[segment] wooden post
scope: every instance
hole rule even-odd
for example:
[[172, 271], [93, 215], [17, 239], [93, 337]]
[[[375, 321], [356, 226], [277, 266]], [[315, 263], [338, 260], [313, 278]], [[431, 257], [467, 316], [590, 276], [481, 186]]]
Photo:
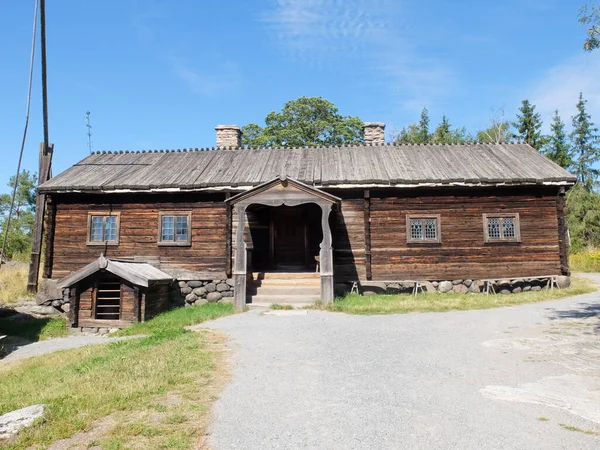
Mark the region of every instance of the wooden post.
[[234, 309], [236, 312], [240, 312], [244, 310], [246, 305], [246, 292], [247, 270], [247, 259], [246, 244], [244, 240], [245, 225], [246, 221], [245, 216], [247, 205], [238, 204], [236, 208], [238, 216], [238, 222], [236, 235], [235, 256], [233, 275], [234, 283]]
[[[227, 202], [225, 203], [226, 209], [226, 274], [229, 278], [232, 274], [232, 208], [231, 203]], [[230, 192], [225, 194], [226, 199], [230, 199]]]
[[371, 256], [371, 229], [370, 225], [371, 219], [371, 210], [370, 193], [369, 189], [364, 189], [364, 226], [365, 248], [365, 259], [366, 279], [371, 281], [372, 277]]
[[70, 307], [69, 314], [69, 318], [72, 327], [78, 327], [78, 319], [80, 306], [79, 303], [79, 298], [80, 292], [78, 288], [72, 287], [69, 289]]
[[332, 237], [329, 222], [329, 216], [332, 208], [332, 204], [329, 203], [325, 204], [320, 204], [322, 211], [322, 218], [321, 222], [322, 226], [323, 241], [320, 245], [320, 266], [321, 288], [321, 300], [324, 305], [332, 303], [334, 299], [333, 261]]
[[47, 207], [46, 222], [45, 226], [46, 232], [44, 239], [44, 261], [43, 278], [51, 278], [52, 276], [53, 263], [54, 245], [54, 241], [56, 218], [56, 204], [54, 200], [51, 196], [47, 196], [46, 203]]
[[[45, 213], [46, 196], [38, 192], [36, 202], [36, 209], [35, 222], [29, 271], [28, 277], [27, 290], [32, 293], [36, 293], [38, 288], [38, 281], [40, 265], [41, 247], [44, 227], [43, 224]], [[53, 150], [53, 144], [49, 145], [47, 149], [43, 143], [40, 144], [39, 171], [38, 186], [50, 179], [51, 175], [51, 165]]]
[[560, 187], [557, 197], [557, 213], [559, 233], [559, 250], [561, 271], [562, 275], [570, 275], [568, 256], [567, 229], [565, 215], [566, 206], [565, 187]]

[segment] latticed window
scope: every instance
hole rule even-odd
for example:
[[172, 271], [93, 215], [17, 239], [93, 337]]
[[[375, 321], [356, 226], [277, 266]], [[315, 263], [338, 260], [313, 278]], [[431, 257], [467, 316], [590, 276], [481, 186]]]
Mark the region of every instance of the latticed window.
[[416, 242], [427, 243], [437, 243], [441, 242], [440, 235], [440, 220], [439, 215], [431, 216], [421, 216], [407, 215], [407, 242], [412, 243]]
[[520, 242], [519, 215], [517, 214], [509, 214], [496, 216], [487, 214], [484, 214], [484, 222], [485, 242]]
[[190, 236], [191, 228], [191, 213], [178, 214], [172, 213], [159, 213], [159, 244], [168, 245], [191, 245], [191, 240]]
[[90, 213], [88, 219], [88, 245], [100, 245], [109, 244], [114, 245], [118, 244], [119, 238], [119, 214], [117, 213], [104, 214], [96, 213]]

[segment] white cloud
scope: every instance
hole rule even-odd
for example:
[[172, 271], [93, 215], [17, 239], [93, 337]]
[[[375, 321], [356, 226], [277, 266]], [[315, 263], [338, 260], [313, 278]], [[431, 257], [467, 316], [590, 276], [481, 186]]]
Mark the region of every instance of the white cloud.
[[271, 8], [259, 17], [274, 42], [285, 54], [306, 64], [349, 67], [369, 85], [379, 84], [396, 99], [397, 106], [406, 111], [420, 111], [424, 105], [430, 107], [457, 89], [458, 81], [451, 68], [443, 61], [422, 56], [411, 42], [415, 40], [415, 36], [408, 36], [411, 28], [410, 19], [402, 10], [404, 2], [391, 0], [273, 0]]
[[558, 109], [561, 117], [569, 127], [572, 117], [576, 112], [576, 104], [578, 100], [579, 93], [583, 92], [584, 99], [588, 100], [587, 110], [596, 125], [600, 125], [600, 70], [600, 52], [590, 53], [581, 53], [561, 62], [550, 69], [536, 82], [530, 97], [536, 108], [542, 115], [547, 124], [554, 110]]

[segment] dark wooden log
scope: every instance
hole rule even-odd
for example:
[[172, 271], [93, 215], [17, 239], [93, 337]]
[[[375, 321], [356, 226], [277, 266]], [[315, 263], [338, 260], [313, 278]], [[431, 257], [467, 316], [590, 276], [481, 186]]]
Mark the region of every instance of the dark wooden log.
[[561, 274], [569, 276], [570, 274], [570, 270], [568, 256], [568, 243], [566, 219], [566, 195], [564, 188], [560, 188], [557, 198], [557, 215], [558, 221], [559, 243], [559, 247], [561, 270]]
[[[36, 293], [38, 288], [38, 283], [42, 242], [44, 227], [44, 216], [45, 212], [46, 196], [38, 193], [36, 201], [36, 206], [35, 223], [33, 233], [32, 247], [30, 263], [27, 286], [27, 290], [32, 293]], [[51, 164], [53, 152], [53, 144], [48, 145], [48, 148], [43, 142], [40, 146], [39, 165], [38, 186], [51, 179]]]
[[[232, 273], [232, 206], [227, 202], [225, 206], [226, 210], [226, 224], [225, 222], [226, 230], [226, 240], [225, 244], [226, 260], [226, 267], [225, 269], [227, 277], [231, 277]], [[226, 199], [230, 198], [230, 193], [226, 193]]]
[[52, 278], [52, 272], [54, 252], [54, 240], [56, 220], [56, 206], [51, 196], [47, 196], [46, 203], [47, 206], [46, 223], [45, 227], [46, 231], [44, 242], [44, 263], [43, 278]]
[[367, 188], [364, 191], [364, 230], [365, 246], [364, 244], [365, 252], [365, 262], [366, 280], [372, 280], [371, 257], [371, 227], [370, 223], [371, 219], [371, 211], [370, 192]]

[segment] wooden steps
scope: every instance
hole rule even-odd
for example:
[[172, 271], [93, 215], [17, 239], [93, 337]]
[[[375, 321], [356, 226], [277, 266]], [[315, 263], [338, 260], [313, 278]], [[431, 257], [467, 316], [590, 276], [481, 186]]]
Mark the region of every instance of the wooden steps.
[[273, 304], [286, 304], [300, 307], [315, 303], [321, 299], [321, 292], [320, 277], [318, 273], [310, 272], [253, 272], [252, 279], [247, 282], [247, 303], [250, 305], [262, 305], [267, 306]]

